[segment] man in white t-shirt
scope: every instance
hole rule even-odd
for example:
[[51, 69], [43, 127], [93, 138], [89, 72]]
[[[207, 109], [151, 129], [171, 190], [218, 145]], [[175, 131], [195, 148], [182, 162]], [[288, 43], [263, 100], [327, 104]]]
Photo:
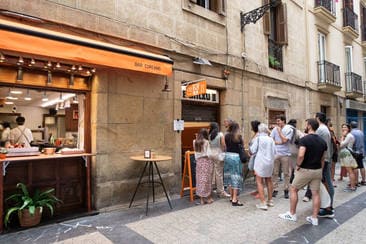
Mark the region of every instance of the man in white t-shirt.
[[10, 141], [12, 145], [15, 145], [21, 147], [31, 147], [30, 144], [33, 140], [33, 138], [32, 133], [30, 129], [25, 127], [24, 125], [25, 121], [25, 118], [21, 116], [20, 116], [16, 118], [16, 123], [17, 121], [18, 126], [10, 131]]
[[290, 157], [291, 153], [289, 147], [290, 141], [293, 135], [293, 130], [290, 125], [286, 124], [286, 117], [282, 115], [276, 119], [277, 126], [272, 130], [271, 135], [275, 142], [276, 152], [273, 173], [272, 177], [273, 185], [273, 198], [278, 194], [278, 177], [280, 169], [284, 175], [284, 196], [287, 200], [289, 197], [288, 193], [290, 177], [289, 169]]

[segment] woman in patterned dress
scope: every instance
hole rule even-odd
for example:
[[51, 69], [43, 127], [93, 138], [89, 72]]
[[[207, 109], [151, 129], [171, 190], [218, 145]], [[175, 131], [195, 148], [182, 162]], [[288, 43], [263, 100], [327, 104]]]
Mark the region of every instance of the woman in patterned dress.
[[356, 190], [356, 180], [355, 175], [353, 169], [357, 168], [357, 163], [355, 159], [353, 157], [349, 149], [352, 149], [355, 139], [353, 135], [350, 132], [351, 129], [349, 124], [343, 124], [342, 127], [342, 134], [340, 146], [339, 159], [342, 167], [345, 167], [349, 175], [350, 181], [350, 186], [343, 190], [347, 192], [352, 192]]
[[224, 164], [224, 184], [229, 190], [231, 197], [230, 201], [232, 202], [232, 206], [243, 206], [243, 203], [240, 202], [238, 198], [238, 191], [242, 190], [243, 178], [243, 168], [242, 164], [240, 160], [239, 151], [244, 148], [243, 144], [243, 140], [240, 134], [239, 123], [233, 122], [229, 127], [228, 133], [225, 136], [225, 140], [226, 150]]
[[211, 161], [208, 157], [208, 153], [207, 152], [209, 149], [208, 133], [207, 129], [201, 129], [197, 135], [196, 140], [193, 141], [193, 146], [195, 151], [196, 169], [196, 193], [200, 198], [200, 204], [211, 203], [213, 202], [212, 195], [211, 197], [212, 185], [213, 165]]

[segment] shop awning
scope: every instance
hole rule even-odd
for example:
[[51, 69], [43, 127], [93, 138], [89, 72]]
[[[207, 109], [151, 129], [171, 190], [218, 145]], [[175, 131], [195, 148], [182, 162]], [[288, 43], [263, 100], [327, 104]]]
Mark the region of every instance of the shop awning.
[[0, 19], [0, 50], [6, 50], [28, 54], [34, 54], [56, 59], [69, 60], [76, 62], [137, 71], [161, 75], [170, 75], [172, 71], [173, 60], [168, 57], [112, 44], [72, 35], [31, 26]]

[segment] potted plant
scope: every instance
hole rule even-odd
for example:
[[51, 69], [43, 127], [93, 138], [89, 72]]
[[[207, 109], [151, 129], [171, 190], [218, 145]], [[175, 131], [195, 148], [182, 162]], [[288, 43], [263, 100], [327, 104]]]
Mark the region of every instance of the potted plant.
[[277, 58], [271, 55], [269, 55], [269, 61], [270, 67], [277, 69], [279, 69], [281, 63], [277, 60]]
[[34, 195], [31, 197], [24, 183], [18, 183], [16, 187], [21, 189], [21, 193], [16, 193], [8, 197], [5, 201], [10, 201], [14, 206], [8, 209], [6, 212], [4, 219], [5, 227], [9, 223], [11, 214], [17, 212], [20, 224], [23, 227], [28, 227], [33, 226], [39, 224], [42, 215], [43, 207], [47, 207], [50, 211], [52, 216], [54, 211], [54, 205], [58, 202], [62, 202], [53, 194], [54, 188], [49, 189], [42, 192], [38, 189], [36, 189]]

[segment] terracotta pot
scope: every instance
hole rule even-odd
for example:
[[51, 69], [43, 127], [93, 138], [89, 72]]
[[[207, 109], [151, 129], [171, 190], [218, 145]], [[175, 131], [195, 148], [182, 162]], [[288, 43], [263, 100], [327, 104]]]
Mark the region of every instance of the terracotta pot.
[[18, 215], [20, 224], [22, 227], [29, 227], [34, 226], [39, 224], [41, 219], [42, 213], [42, 207], [37, 207], [35, 211], [34, 215], [32, 215], [30, 214], [28, 209], [25, 209], [18, 211]]
[[2, 153], [0, 153], [0, 159], [6, 159], [6, 154]]

